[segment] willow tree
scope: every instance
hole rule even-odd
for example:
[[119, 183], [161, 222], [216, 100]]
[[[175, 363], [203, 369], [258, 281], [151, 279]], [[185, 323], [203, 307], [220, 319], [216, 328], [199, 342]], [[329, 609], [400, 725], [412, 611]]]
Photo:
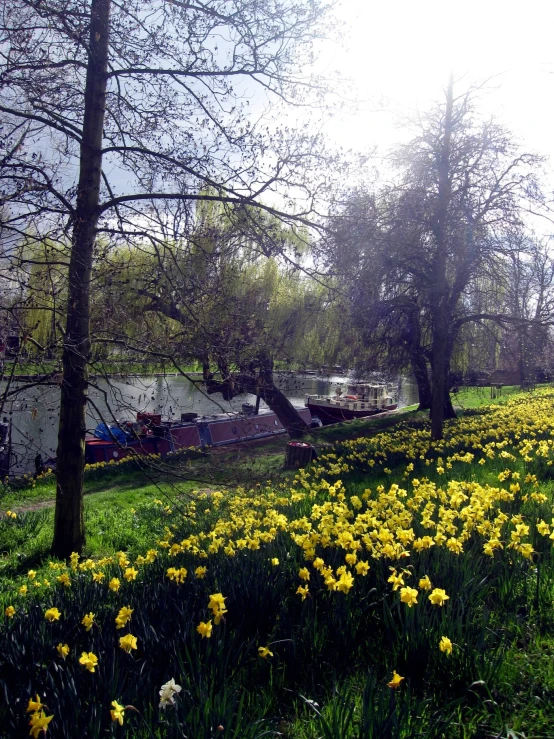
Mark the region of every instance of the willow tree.
[[[0, 158], [3, 198], [11, 216], [2, 223], [13, 235], [36, 233], [38, 238], [70, 239], [67, 312], [62, 354], [63, 372], [57, 457], [57, 487], [53, 552], [64, 557], [84, 547], [83, 486], [87, 365], [90, 353], [90, 288], [97, 236], [105, 233], [112, 241], [159, 235], [173, 214], [172, 224], [187, 222], [188, 205], [200, 199], [254, 205], [273, 201], [270, 192], [292, 186], [300, 204], [298, 212], [273, 211], [281, 217], [308, 217], [318, 185], [306, 170], [320, 165], [321, 148], [306, 131], [295, 133], [272, 122], [263, 125], [248, 111], [254, 90], [259, 90], [255, 108], [260, 111], [277, 100], [303, 105], [325, 92], [321, 83], [308, 78], [300, 71], [310, 67], [313, 40], [320, 35], [329, 0], [208, 0], [199, 3], [174, 0], [14, 0], [2, 4], [0, 20], [0, 109], [3, 120]], [[207, 185], [214, 189], [214, 195], [203, 194]]]
[[[391, 161], [397, 172], [394, 184], [361, 199], [358, 192], [352, 197], [363, 205], [357, 210], [360, 221], [359, 231], [344, 238], [343, 213], [337, 214], [336, 243], [339, 263], [342, 244], [346, 242], [350, 265], [359, 265], [353, 271], [357, 279], [367, 279], [367, 288], [354, 293], [354, 310], [357, 294], [363, 302], [368, 298], [374, 309], [374, 331], [390, 326], [392, 336], [403, 336], [401, 346], [429, 381], [432, 436], [435, 441], [442, 438], [445, 415], [453, 413], [449, 395], [450, 366], [457, 338], [466, 323], [479, 320], [501, 320], [502, 316], [475, 313], [466, 299], [468, 289], [483, 272], [493, 272], [495, 263], [505, 252], [510, 233], [521, 226], [527, 201], [541, 199], [535, 178], [539, 157], [520, 152], [507, 131], [493, 120], [480, 121], [476, 108], [474, 90], [457, 95], [451, 78], [442, 101], [414, 123], [415, 137], [392, 152]], [[346, 221], [357, 211], [345, 209]]]
[[[290, 365], [306, 354], [307, 338], [313, 331], [321, 301], [321, 288], [298, 269], [298, 262], [307, 243], [306, 235], [297, 229], [285, 228], [279, 219], [249, 208], [210, 203], [197, 208], [194, 225], [187, 239], [142, 244], [140, 269], [131, 258], [126, 269], [115, 268], [117, 291], [121, 293], [121, 309], [102, 311], [101, 302], [106, 299], [113, 305], [113, 285], [108, 292], [101, 288], [97, 314], [105, 317], [106, 323], [95, 335], [113, 336], [118, 327], [109, 322], [120, 321], [123, 313], [127, 326], [118, 328], [123, 344], [128, 348], [142, 346], [144, 351], [171, 358], [177, 367], [184, 362], [196, 360], [202, 363], [208, 394], [222, 393], [226, 401], [245, 393], [256, 394], [272, 408], [290, 434], [295, 436], [307, 432], [307, 426], [285, 395], [275, 385], [273, 373], [275, 360]], [[142, 329], [142, 337], [138, 340], [131, 316]], [[127, 283], [134, 285], [131, 294]]]

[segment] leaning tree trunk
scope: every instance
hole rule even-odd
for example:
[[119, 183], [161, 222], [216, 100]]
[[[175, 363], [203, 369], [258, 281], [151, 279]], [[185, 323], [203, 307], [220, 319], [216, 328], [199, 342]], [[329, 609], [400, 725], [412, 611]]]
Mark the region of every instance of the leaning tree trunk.
[[61, 391], [57, 457], [57, 483], [54, 532], [52, 551], [57, 557], [66, 558], [73, 551], [81, 551], [85, 542], [83, 510], [83, 477], [85, 457], [85, 417], [87, 394], [87, 364], [90, 352], [90, 285], [96, 229], [98, 222], [102, 156], [102, 141], [105, 112], [110, 6], [111, 0], [92, 0], [89, 41], [89, 55], [86, 79], [80, 161], [80, 169], [69, 272], [67, 321], [62, 353], [63, 373]]
[[238, 395], [246, 393], [259, 395], [277, 416], [291, 438], [300, 438], [308, 432], [309, 428], [284, 394], [275, 386], [273, 381], [266, 376], [262, 378], [246, 374], [234, 374], [223, 380], [208, 380], [206, 386], [208, 394], [221, 392], [225, 400], [229, 400]]

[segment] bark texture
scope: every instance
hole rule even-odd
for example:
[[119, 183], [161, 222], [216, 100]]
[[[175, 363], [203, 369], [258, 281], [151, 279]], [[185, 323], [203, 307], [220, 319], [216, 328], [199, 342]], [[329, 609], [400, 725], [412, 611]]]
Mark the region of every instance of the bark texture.
[[89, 58], [87, 67], [77, 200], [68, 278], [69, 282], [67, 320], [62, 354], [63, 372], [61, 392], [57, 456], [57, 483], [54, 534], [52, 549], [55, 556], [66, 559], [72, 551], [81, 552], [85, 542], [83, 510], [83, 476], [85, 460], [85, 416], [87, 397], [87, 364], [90, 353], [90, 284], [96, 231], [99, 215], [99, 199], [101, 176], [102, 144], [107, 76], [109, 21], [111, 0], [92, 0], [89, 42]]
[[430, 301], [433, 335], [431, 351], [432, 383], [431, 420], [431, 435], [433, 440], [442, 439], [443, 433], [445, 392], [448, 392], [447, 375], [449, 364], [449, 337], [450, 319], [448, 308], [448, 287], [447, 274], [448, 240], [447, 228], [449, 208], [451, 197], [450, 166], [450, 147], [452, 132], [453, 94], [453, 78], [451, 77], [448, 85], [443, 137], [438, 168], [438, 189], [434, 229], [435, 250], [432, 267], [432, 279]]

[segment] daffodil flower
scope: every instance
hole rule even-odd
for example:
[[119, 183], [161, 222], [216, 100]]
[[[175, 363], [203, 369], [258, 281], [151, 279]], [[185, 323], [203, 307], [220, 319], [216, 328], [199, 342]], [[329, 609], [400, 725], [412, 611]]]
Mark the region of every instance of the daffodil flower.
[[64, 659], [69, 655], [70, 649], [68, 645], [67, 644], [63, 644], [60, 642], [57, 646], [56, 648], [60, 656]]
[[449, 598], [444, 589], [435, 588], [428, 597], [429, 601], [433, 604], [442, 607]]
[[90, 652], [83, 652], [79, 659], [79, 663], [85, 667], [88, 671], [94, 673], [95, 669], [98, 664], [98, 657], [94, 653]]
[[83, 617], [81, 621], [82, 625], [84, 626], [87, 631], [90, 631], [94, 622], [95, 614], [91, 612], [90, 612]]
[[439, 650], [449, 655], [451, 654], [453, 649], [453, 645], [450, 639], [446, 636], [442, 636], [439, 643]]
[[32, 715], [30, 719], [29, 724], [31, 728], [29, 734], [34, 739], [38, 739], [39, 735], [42, 731], [45, 735], [49, 724], [52, 720], [54, 715], [48, 716], [42, 711], [38, 711]]
[[413, 604], [414, 605], [418, 603], [417, 599], [418, 593], [416, 589], [409, 587], [403, 587], [400, 591], [400, 600], [411, 608]]
[[388, 687], [389, 687], [396, 690], [400, 685], [401, 683], [405, 678], [401, 676], [394, 669], [393, 674], [393, 676], [390, 682], [387, 683]]
[[26, 711], [27, 713], [32, 712], [36, 712], [42, 710], [45, 706], [42, 702], [37, 692], [35, 699], [30, 698], [28, 704]]
[[129, 654], [133, 650], [137, 650], [137, 638], [131, 634], [127, 634], [119, 639], [119, 647]]
[[159, 690], [160, 700], [159, 706], [161, 709], [165, 709], [167, 705], [174, 705], [176, 696], [183, 688], [175, 682], [174, 678], [171, 678], [168, 682], [162, 685], [160, 691]]
[[210, 638], [212, 634], [212, 623], [210, 619], [208, 622], [202, 622], [198, 625], [196, 631], [204, 638]]
[[121, 725], [123, 725], [124, 717], [124, 712], [125, 708], [115, 700], [111, 701], [112, 710], [109, 711], [113, 722], [117, 721]]

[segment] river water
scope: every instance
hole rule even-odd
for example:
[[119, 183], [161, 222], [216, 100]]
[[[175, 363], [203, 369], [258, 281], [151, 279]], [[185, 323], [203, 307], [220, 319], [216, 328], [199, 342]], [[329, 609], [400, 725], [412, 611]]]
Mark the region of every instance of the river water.
[[[181, 376], [141, 377], [114, 378], [92, 382], [89, 391], [89, 400], [87, 415], [87, 427], [92, 431], [101, 420], [108, 422], [135, 419], [137, 411], [161, 413], [163, 417], [178, 420], [183, 412], [196, 412], [199, 416], [240, 411], [243, 402], [255, 403], [255, 395], [241, 395], [229, 402], [223, 400], [221, 394], [207, 395], [200, 384], [194, 383]], [[11, 472], [17, 474], [34, 471], [34, 459], [38, 452], [44, 461], [54, 456], [56, 451], [59, 402], [59, 386], [37, 386], [23, 391], [11, 401], [6, 401], [2, 415], [12, 418], [12, 461]], [[330, 376], [325, 378], [290, 374], [277, 380], [279, 386], [295, 406], [304, 406], [305, 394], [332, 394], [337, 386], [344, 386], [348, 380], [343, 376]], [[417, 402], [417, 387], [404, 378], [400, 384], [399, 406], [404, 406]], [[5, 391], [6, 383], [0, 382], [0, 399]], [[260, 408], [267, 407], [262, 401]]]

